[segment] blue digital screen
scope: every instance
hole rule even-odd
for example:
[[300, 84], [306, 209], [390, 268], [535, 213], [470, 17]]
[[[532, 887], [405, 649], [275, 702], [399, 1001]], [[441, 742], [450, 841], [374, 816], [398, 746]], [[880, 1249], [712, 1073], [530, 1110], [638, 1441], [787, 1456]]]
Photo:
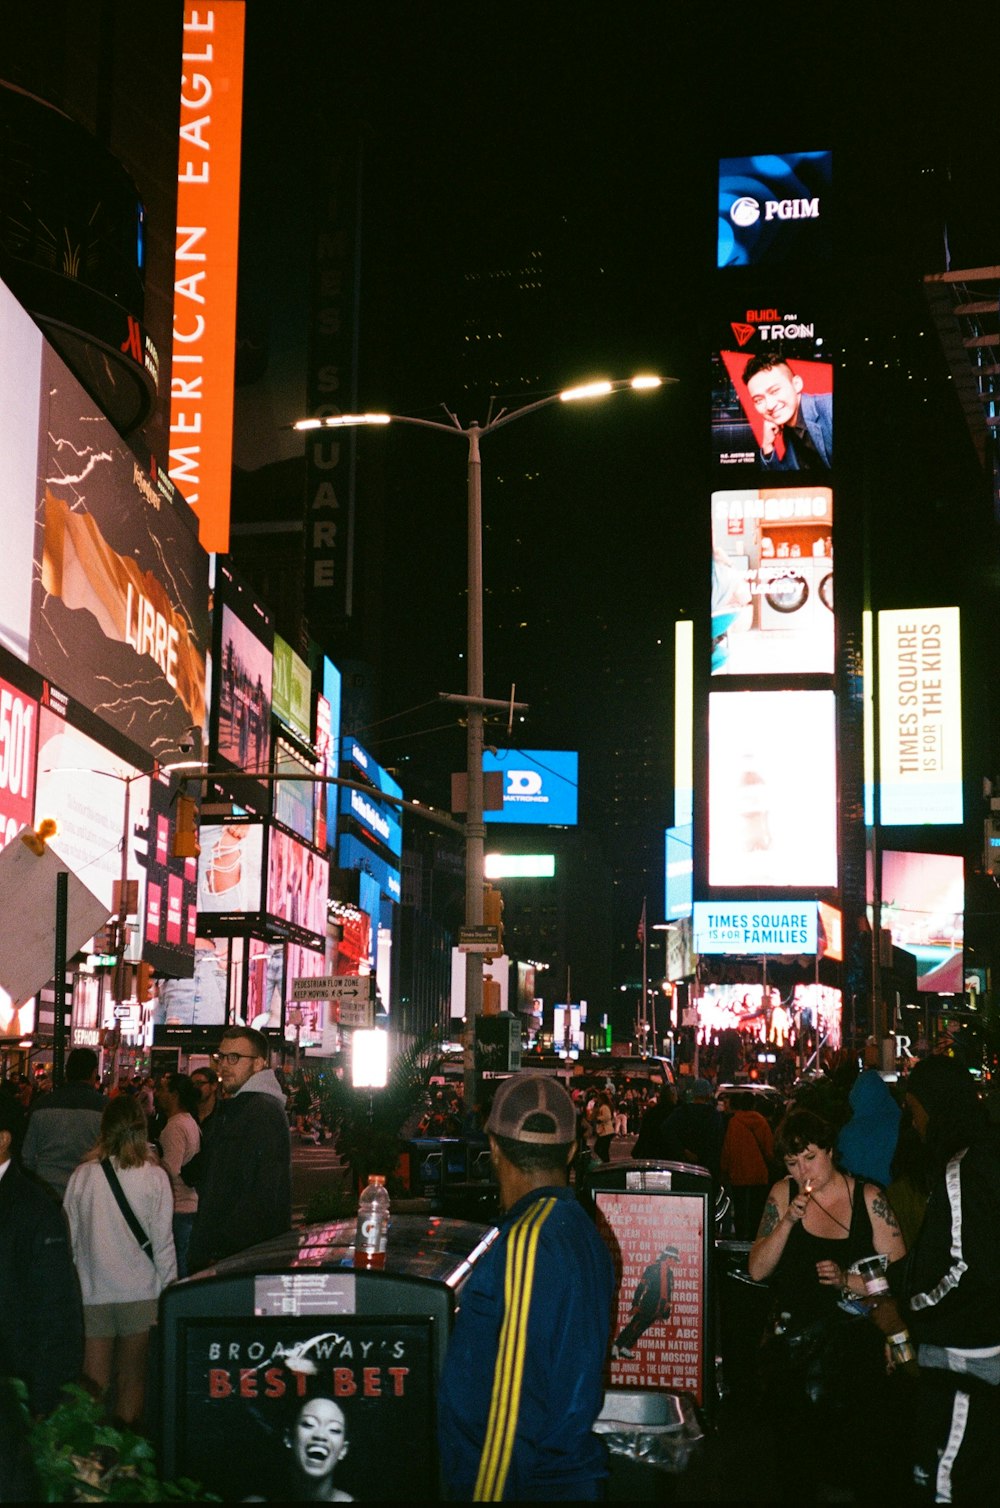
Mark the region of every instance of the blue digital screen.
[[395, 810], [372, 795], [352, 787], [340, 789], [340, 810], [342, 814], [352, 818], [362, 826], [365, 830], [397, 856], [402, 853], [402, 828]]
[[719, 168], [717, 267], [721, 268], [756, 265], [775, 265], [829, 259], [832, 254], [832, 152], [823, 151], [722, 159]]
[[401, 787], [356, 740], [349, 738], [345, 740], [343, 756], [346, 761], [354, 766], [361, 772], [362, 776], [384, 793], [393, 795], [401, 798], [403, 794]]
[[401, 901], [401, 887], [400, 872], [378, 856], [374, 851], [351, 834], [341, 834], [338, 840], [338, 866], [345, 869], [357, 869], [370, 875], [377, 883], [383, 895], [396, 902]]
[[693, 825], [689, 824], [668, 828], [665, 835], [665, 915], [668, 922], [691, 915], [693, 900]]
[[495, 752], [484, 750], [483, 763], [484, 772], [499, 771], [503, 776], [503, 808], [498, 811], [488, 811], [483, 814], [487, 822], [495, 823], [572, 826], [578, 822], [578, 754], [574, 751], [524, 750], [509, 749]]

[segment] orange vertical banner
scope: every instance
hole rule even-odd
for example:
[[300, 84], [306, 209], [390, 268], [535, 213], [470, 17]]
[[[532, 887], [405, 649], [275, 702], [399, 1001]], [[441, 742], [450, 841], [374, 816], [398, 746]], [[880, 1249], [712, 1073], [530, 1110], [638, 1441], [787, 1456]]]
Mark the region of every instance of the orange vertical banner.
[[207, 551], [224, 552], [228, 549], [231, 481], [245, 0], [218, 0], [211, 5], [185, 5], [181, 77], [170, 428], [169, 475], [199, 516], [199, 539]]

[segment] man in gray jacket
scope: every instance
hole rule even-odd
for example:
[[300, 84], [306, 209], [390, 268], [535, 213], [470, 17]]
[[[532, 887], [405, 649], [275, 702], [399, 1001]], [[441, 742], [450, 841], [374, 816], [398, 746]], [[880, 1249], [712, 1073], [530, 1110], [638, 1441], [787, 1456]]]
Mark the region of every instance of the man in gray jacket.
[[291, 1229], [291, 1146], [284, 1092], [268, 1063], [268, 1042], [260, 1031], [236, 1025], [224, 1033], [216, 1059], [220, 1081], [226, 1097], [215, 1113], [222, 1121], [200, 1154], [186, 1165], [183, 1176], [197, 1187], [200, 1200], [188, 1252], [188, 1269], [192, 1273]]
[[39, 1101], [31, 1113], [22, 1151], [22, 1163], [27, 1170], [35, 1173], [62, 1199], [71, 1174], [98, 1139], [102, 1114], [107, 1102], [97, 1088], [99, 1082], [97, 1053], [88, 1048], [75, 1048], [68, 1056], [65, 1067], [65, 1083]]

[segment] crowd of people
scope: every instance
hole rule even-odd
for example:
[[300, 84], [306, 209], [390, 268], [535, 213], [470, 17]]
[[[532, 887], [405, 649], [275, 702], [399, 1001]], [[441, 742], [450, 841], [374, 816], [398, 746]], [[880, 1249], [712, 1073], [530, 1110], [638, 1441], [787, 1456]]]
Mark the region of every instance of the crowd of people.
[[125, 1079], [106, 1095], [100, 1089], [97, 1053], [77, 1047], [67, 1057], [63, 1084], [30, 1098], [10, 1083], [0, 1093], [0, 1373], [23, 1380], [34, 1413], [50, 1412], [66, 1382], [82, 1381], [105, 1402], [111, 1418], [132, 1427], [143, 1419], [149, 1344], [161, 1292], [174, 1281], [291, 1228], [291, 1149], [285, 1090], [269, 1066], [268, 1040], [251, 1028], [235, 1027], [224, 1033], [214, 1061], [189, 1075], [167, 1071], [157, 1081]]
[[[781, 1420], [781, 1461], [768, 1463], [767, 1499], [986, 1501], [1000, 1461], [996, 1420], [1000, 1391], [1000, 1164], [996, 1133], [973, 1075], [956, 1059], [938, 1055], [918, 1062], [895, 1092], [873, 1067], [835, 1085], [843, 1113], [822, 1113], [817, 1092], [786, 1099], [748, 1084], [723, 1087], [690, 1075], [659, 1088], [609, 1075], [568, 1090], [544, 1074], [515, 1074], [482, 1109], [476, 1134], [487, 1145], [499, 1192], [499, 1239], [469, 1277], [446, 1361], [440, 1401], [442, 1468], [452, 1496], [598, 1498], [607, 1466], [592, 1434], [611, 1342], [611, 1259], [574, 1195], [587, 1163], [608, 1161], [615, 1138], [628, 1138], [618, 1155], [697, 1164], [732, 1198], [734, 1234], [746, 1252], [748, 1278], [767, 1293], [769, 1307], [748, 1400], [765, 1438]], [[8, 1084], [0, 1099], [0, 1373], [23, 1378], [34, 1412], [51, 1410], [64, 1382], [83, 1379], [127, 1425], [142, 1421], [150, 1332], [164, 1287], [291, 1227], [290, 1136], [312, 1134], [317, 1101], [305, 1079], [286, 1086], [268, 1064], [267, 1040], [249, 1027], [226, 1032], [213, 1064], [100, 1091], [95, 1053], [79, 1048], [67, 1058], [64, 1084], [30, 1099]], [[443, 1137], [470, 1132], [456, 1089], [432, 1088], [410, 1130]]]

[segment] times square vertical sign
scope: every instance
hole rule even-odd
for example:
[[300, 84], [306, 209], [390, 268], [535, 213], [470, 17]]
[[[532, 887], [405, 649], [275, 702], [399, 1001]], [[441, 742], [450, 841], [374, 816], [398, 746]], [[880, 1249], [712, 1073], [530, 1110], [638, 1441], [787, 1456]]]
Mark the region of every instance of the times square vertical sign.
[[834, 337], [823, 269], [832, 257], [832, 153], [822, 151], [723, 159], [719, 168], [716, 296], [711, 379], [711, 646], [709, 667], [707, 843], [696, 868], [714, 901], [733, 892], [835, 892], [838, 886], [837, 703], [835, 687], [834, 555], [837, 452]]

